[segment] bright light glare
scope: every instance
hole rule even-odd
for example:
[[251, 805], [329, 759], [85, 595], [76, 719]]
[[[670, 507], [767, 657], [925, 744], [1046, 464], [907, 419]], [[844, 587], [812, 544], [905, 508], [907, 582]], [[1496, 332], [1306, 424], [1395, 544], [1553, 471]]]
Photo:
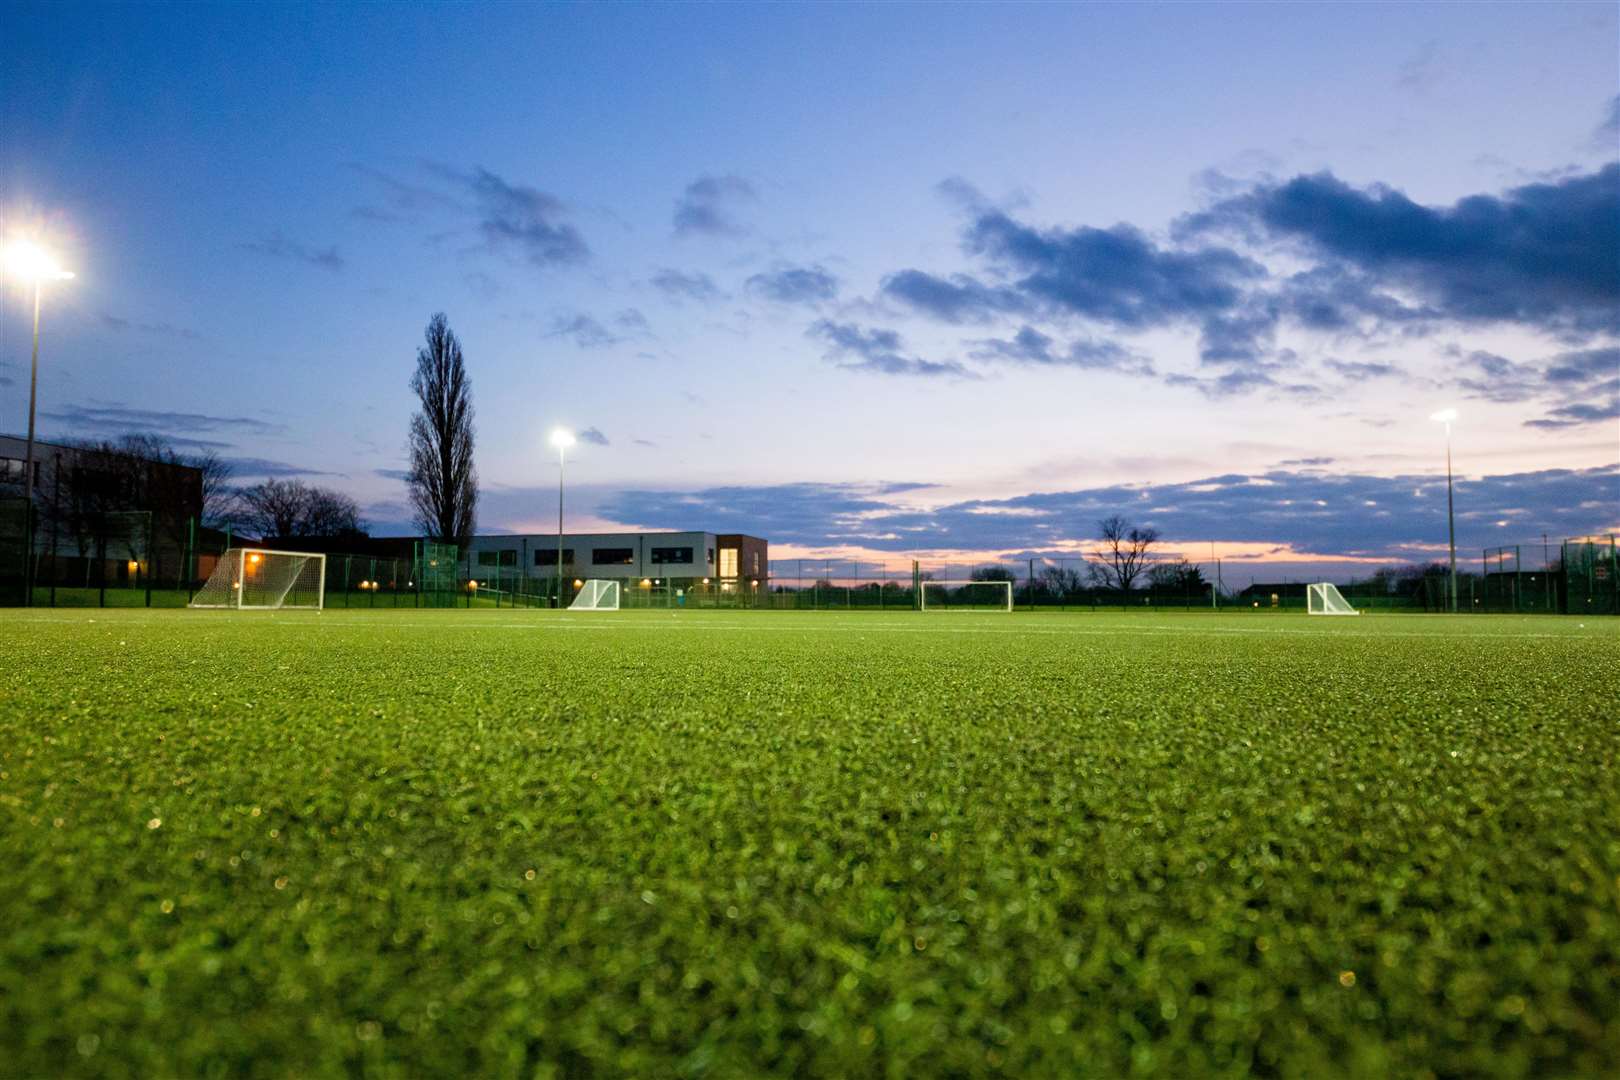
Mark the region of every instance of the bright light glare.
[[1447, 408], [1432, 414], [1430, 418], [1432, 421], [1447, 424], [1453, 423], [1458, 417], [1458, 411], [1454, 408]]
[[56, 259], [44, 249], [31, 241], [19, 239], [7, 245], [4, 258], [6, 269], [9, 274], [24, 281], [65, 280], [73, 278], [73, 273], [61, 269]]
[[550, 442], [553, 447], [560, 449], [565, 449], [574, 445], [576, 441], [575, 436], [566, 429], [558, 428], [553, 431], [550, 437]]

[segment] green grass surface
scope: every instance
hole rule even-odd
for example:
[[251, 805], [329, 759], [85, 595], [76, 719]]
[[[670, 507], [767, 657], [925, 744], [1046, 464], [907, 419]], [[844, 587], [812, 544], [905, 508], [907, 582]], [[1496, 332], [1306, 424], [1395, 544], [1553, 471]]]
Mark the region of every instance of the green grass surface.
[[1522, 618], [1259, 619], [1249, 616], [497, 612], [340, 610], [317, 614], [130, 611], [0, 613], [0, 1072], [8, 1076], [755, 1076], [1599, 1076], [1620, 1068], [1620, 622]]

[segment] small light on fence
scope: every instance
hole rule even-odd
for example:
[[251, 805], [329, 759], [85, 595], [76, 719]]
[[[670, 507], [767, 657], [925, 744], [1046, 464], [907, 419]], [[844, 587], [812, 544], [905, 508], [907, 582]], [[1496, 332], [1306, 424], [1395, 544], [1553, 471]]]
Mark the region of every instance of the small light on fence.
[[641, 583], [642, 587], [650, 587], [651, 583], [650, 579], [646, 579], [644, 578]]
[[248, 558], [251, 564], [257, 564], [261, 561], [262, 557], [259, 553], [251, 553]]
[[476, 591], [479, 587], [479, 583], [475, 580], [471, 580], [468, 584], [468, 591]]
[[653, 583], [654, 585], [658, 585], [662, 582], [658, 579], [654, 579]]
[[702, 583], [705, 585], [710, 585], [710, 580], [707, 576], [702, 579]]
[[132, 559], [127, 562], [128, 570], [133, 573], [139, 570], [139, 564], [138, 560]]
[[757, 587], [758, 583], [757, 579], [750, 579], [750, 587]]
[[577, 590], [577, 588], [582, 588], [584, 582], [580, 579], [574, 579], [574, 586]]

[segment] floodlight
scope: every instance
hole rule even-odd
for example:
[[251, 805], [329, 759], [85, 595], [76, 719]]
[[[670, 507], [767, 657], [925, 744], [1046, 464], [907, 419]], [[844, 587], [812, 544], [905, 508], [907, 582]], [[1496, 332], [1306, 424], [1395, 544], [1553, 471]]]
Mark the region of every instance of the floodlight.
[[1455, 422], [1458, 417], [1458, 411], [1454, 408], [1447, 408], [1436, 412], [1431, 415], [1430, 419], [1435, 422], [1449, 424]]
[[7, 273], [24, 281], [35, 282], [50, 280], [68, 280], [74, 277], [73, 273], [62, 269], [53, 256], [35, 243], [24, 239], [17, 239], [7, 246], [4, 257]]
[[575, 437], [568, 429], [558, 428], [551, 433], [550, 440], [551, 445], [560, 450], [573, 446], [577, 442]]

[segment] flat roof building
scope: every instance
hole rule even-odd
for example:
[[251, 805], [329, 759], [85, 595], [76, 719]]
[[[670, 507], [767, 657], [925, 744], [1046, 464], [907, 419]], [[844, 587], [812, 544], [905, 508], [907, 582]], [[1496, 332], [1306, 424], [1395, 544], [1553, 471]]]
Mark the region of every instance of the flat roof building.
[[[726, 582], [764, 583], [769, 571], [767, 540], [741, 534], [718, 534], [702, 531], [674, 532], [590, 533], [563, 534], [562, 547], [563, 576], [581, 579], [639, 580], [643, 579], [700, 580], [706, 578]], [[469, 542], [466, 555], [470, 576], [476, 580], [486, 574], [493, 580], [514, 577], [553, 580], [557, 572], [559, 544], [555, 533], [477, 535]]]

